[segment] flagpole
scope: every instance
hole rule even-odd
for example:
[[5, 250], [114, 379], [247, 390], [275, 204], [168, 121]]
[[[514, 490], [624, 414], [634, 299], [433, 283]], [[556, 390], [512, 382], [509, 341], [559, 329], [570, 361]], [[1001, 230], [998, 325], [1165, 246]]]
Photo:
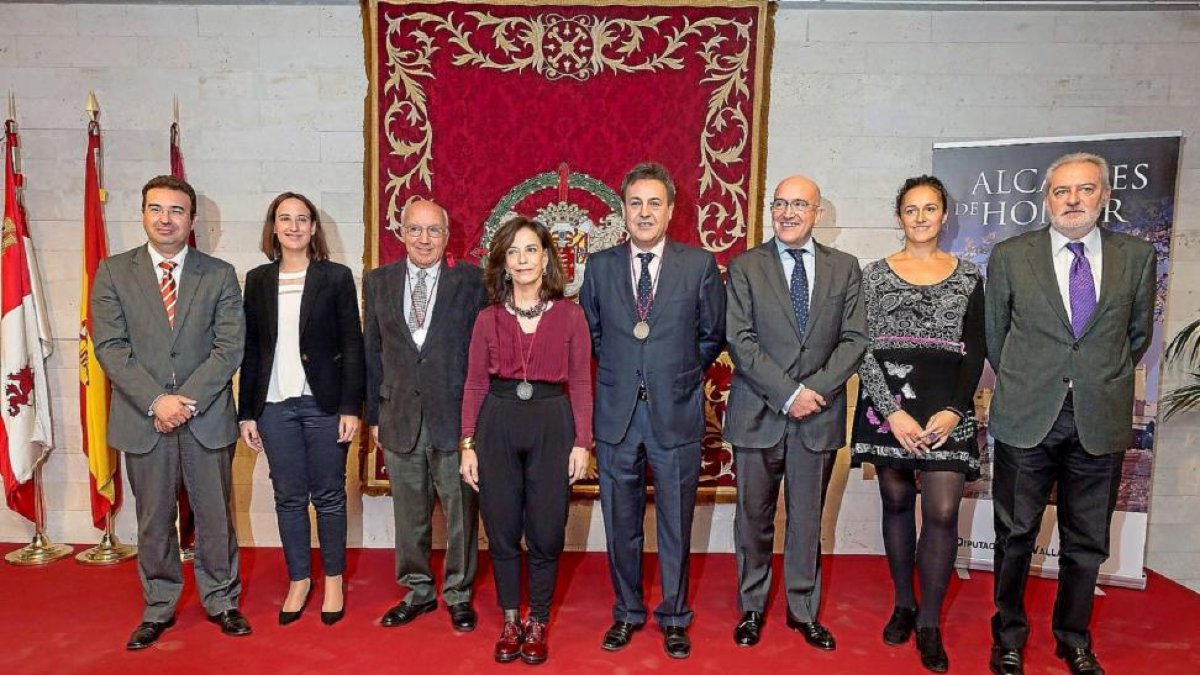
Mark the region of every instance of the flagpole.
[[[99, 566], [116, 564], [137, 556], [137, 546], [122, 544], [113, 530], [114, 518], [113, 510], [109, 509], [105, 517], [105, 527], [100, 541], [97, 545], [86, 550], [75, 556], [78, 563]], [[100, 107], [93, 91], [89, 91], [86, 108], [89, 115], [91, 124], [98, 124], [100, 113]], [[100, 177], [101, 156], [90, 158], [97, 163], [97, 176]]]
[[[32, 479], [34, 494], [34, 519], [35, 531], [30, 544], [7, 554], [4, 559], [10, 564], [18, 566], [36, 566], [45, 565], [68, 556], [74, 551], [72, 546], [64, 544], [54, 544], [45, 533], [45, 517], [44, 494], [42, 479], [42, 465], [45, 461], [40, 461], [34, 466]], [[8, 119], [12, 121], [13, 132], [16, 128], [15, 115], [15, 97], [11, 91], [8, 94]], [[14, 170], [19, 170], [19, 155], [14, 146], [5, 149], [12, 154]], [[19, 203], [22, 188], [19, 184], [13, 186]]]

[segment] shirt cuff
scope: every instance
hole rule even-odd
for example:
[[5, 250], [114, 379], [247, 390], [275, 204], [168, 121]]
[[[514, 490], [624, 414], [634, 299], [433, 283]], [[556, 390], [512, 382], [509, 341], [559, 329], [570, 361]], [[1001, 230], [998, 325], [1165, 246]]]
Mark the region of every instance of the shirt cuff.
[[800, 393], [804, 391], [807, 387], [803, 384], [799, 384], [795, 391], [785, 402], [782, 408], [781, 412], [786, 415], [789, 411], [793, 403]]

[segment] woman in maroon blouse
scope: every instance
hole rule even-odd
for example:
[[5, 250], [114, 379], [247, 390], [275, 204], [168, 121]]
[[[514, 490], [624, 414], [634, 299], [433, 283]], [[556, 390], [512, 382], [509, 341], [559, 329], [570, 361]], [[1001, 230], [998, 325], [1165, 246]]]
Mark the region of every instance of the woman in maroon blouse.
[[[479, 314], [474, 327], [463, 399], [460, 474], [479, 494], [479, 505], [488, 538], [499, 602], [504, 613], [504, 626], [493, 655], [502, 663], [520, 658], [533, 665], [547, 660], [547, 628], [559, 557], [563, 549], [571, 485], [587, 472], [592, 432], [591, 340], [582, 308], [563, 298], [565, 274], [548, 230], [540, 223], [518, 216], [501, 227], [492, 238], [484, 274], [491, 304]], [[528, 547], [529, 616], [520, 624], [521, 546], [523, 536]]]

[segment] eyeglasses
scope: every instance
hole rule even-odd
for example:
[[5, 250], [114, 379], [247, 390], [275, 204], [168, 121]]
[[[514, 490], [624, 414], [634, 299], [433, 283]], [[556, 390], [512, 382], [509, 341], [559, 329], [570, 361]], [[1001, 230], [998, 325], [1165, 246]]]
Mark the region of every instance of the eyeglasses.
[[405, 235], [414, 238], [419, 238], [426, 232], [432, 239], [439, 239], [445, 237], [448, 233], [448, 228], [436, 225], [427, 227], [418, 225], [406, 225], [402, 228]]
[[788, 200], [780, 199], [775, 199], [769, 204], [773, 211], [785, 212], [789, 206], [796, 212], [805, 212], [817, 207], [803, 199]]

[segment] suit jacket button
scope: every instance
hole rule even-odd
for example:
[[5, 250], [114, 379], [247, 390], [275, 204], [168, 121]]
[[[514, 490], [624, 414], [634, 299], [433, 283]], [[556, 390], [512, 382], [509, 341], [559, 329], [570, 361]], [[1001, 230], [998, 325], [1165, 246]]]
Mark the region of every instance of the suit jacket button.
[[1075, 351], [1079, 351], [1080, 347], [1078, 343], [1074, 343], [1071, 348]]
[[1070, 384], [1070, 378], [1068, 377], [1063, 377], [1062, 380], [1063, 384], [1064, 383]]
[[173, 358], [177, 357], [178, 355], [178, 353], [173, 351], [174, 352], [170, 352], [170, 356]]
[[302, 362], [306, 363], [310, 360], [307, 354], [302, 354], [301, 357]]
[[427, 360], [423, 357], [417, 359], [417, 363], [420, 364], [422, 364]]
[[801, 352], [805, 352], [807, 349], [807, 347], [806, 346], [802, 346], [800, 350]]

